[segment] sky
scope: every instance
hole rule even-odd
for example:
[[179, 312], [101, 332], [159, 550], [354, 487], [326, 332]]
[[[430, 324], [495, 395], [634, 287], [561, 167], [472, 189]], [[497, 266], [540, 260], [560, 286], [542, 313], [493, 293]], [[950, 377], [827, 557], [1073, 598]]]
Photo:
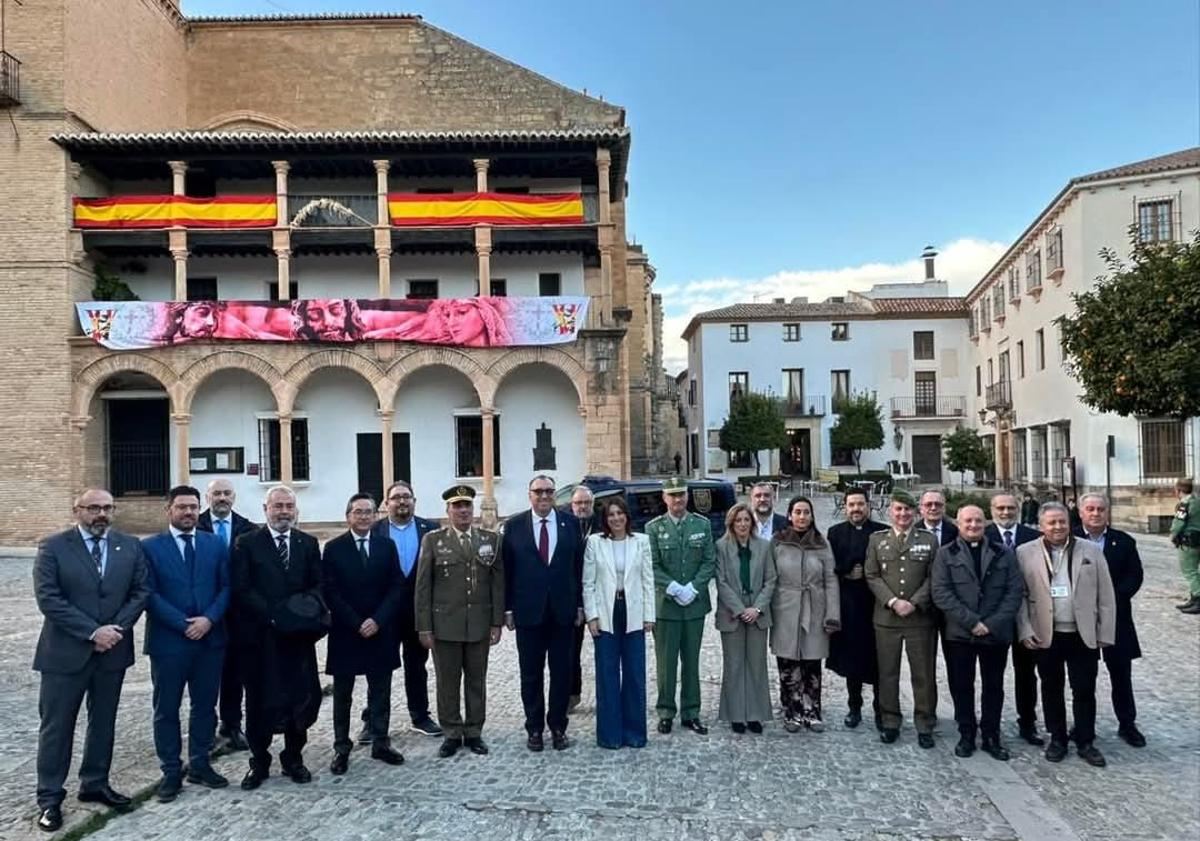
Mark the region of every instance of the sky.
[[684, 367], [684, 346], [678, 335], [694, 313], [735, 302], [807, 295], [812, 301], [879, 283], [921, 279], [920, 251], [928, 244], [938, 249], [937, 272], [955, 294], [965, 293], [1073, 176], [1200, 145], [1200, 0], [1003, 0], [800, 0], [736, 4], [694, 0], [608, 0], [604, 3], [458, 0], [183, 0], [187, 15], [407, 12], [574, 89], [584, 90], [624, 107], [632, 135], [626, 235], [643, 245], [657, 271], [656, 290], [663, 294], [665, 359], [671, 374]]

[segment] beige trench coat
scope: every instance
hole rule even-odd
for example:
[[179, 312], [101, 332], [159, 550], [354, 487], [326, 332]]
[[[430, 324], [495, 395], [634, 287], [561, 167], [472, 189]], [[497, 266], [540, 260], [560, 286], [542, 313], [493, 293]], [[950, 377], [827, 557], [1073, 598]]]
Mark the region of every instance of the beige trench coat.
[[774, 541], [777, 576], [772, 604], [771, 651], [775, 656], [796, 660], [817, 660], [826, 658], [829, 653], [829, 634], [823, 629], [826, 622], [840, 623], [840, 607], [839, 586], [832, 552], [828, 545], [820, 550], [806, 549], [785, 541]]

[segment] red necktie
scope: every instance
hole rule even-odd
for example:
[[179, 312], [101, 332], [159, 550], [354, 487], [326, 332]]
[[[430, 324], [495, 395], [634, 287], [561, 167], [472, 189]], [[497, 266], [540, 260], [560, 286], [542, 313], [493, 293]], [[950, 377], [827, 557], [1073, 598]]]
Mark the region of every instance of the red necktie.
[[544, 564], [548, 565], [550, 561], [549, 542], [549, 535], [547, 523], [547, 518], [541, 519], [541, 526], [538, 546], [538, 550], [540, 558]]

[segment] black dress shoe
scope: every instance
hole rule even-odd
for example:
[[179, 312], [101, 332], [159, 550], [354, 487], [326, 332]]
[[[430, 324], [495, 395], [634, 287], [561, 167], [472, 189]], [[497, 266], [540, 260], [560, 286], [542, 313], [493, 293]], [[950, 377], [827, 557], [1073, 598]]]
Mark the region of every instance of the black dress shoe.
[[282, 768], [283, 775], [288, 777], [294, 782], [300, 784], [305, 784], [311, 782], [312, 776], [308, 768], [302, 762], [297, 764], [288, 766]]
[[415, 732], [432, 737], [444, 737], [443, 729], [429, 716], [425, 716], [412, 722], [410, 729]]
[[1182, 611], [1195, 605], [1200, 601], [1200, 597], [1192, 596], [1182, 603], [1175, 605], [1176, 609]]
[[398, 751], [389, 746], [373, 748], [371, 752], [371, 758], [394, 766], [403, 764], [405, 760], [403, 755]]
[[217, 772], [209, 765], [202, 766], [190, 766], [187, 772], [186, 777], [187, 782], [215, 789], [227, 787], [229, 782], [227, 778]]
[[1143, 734], [1135, 726], [1131, 725], [1127, 727], [1123, 727], [1118, 730], [1118, 735], [1129, 745], [1136, 748], [1141, 748], [1146, 746], [1146, 740]]
[[856, 728], [861, 724], [862, 718], [861, 711], [851, 709], [845, 717], [843, 722], [846, 727], [850, 729]]
[[164, 777], [160, 781], [156, 789], [156, 800], [160, 803], [167, 803], [175, 800], [182, 788], [182, 782], [179, 776]]
[[239, 727], [222, 725], [219, 735], [225, 740], [226, 746], [230, 751], [237, 752], [248, 750], [249, 748], [248, 742], [243, 731]]
[[928, 750], [934, 748], [935, 744], [934, 738], [931, 733], [918, 733], [918, 745], [920, 748]]
[[565, 731], [552, 731], [552, 746], [554, 750], [559, 751], [567, 749], [570, 744]]
[[884, 728], [880, 730], [880, 741], [887, 744], [893, 743], [897, 741], [899, 734], [899, 730], [894, 728]]
[[330, 772], [334, 775], [340, 776], [345, 774], [348, 770], [348, 755], [343, 753], [335, 753], [330, 765]]
[[995, 759], [1001, 761], [1008, 761], [1010, 758], [1010, 752], [1000, 742], [998, 738], [984, 738], [981, 745], [981, 749]]
[[464, 742], [466, 747], [473, 753], [479, 755], [486, 755], [490, 752], [488, 747], [481, 737], [467, 737]]
[[438, 756], [441, 758], [448, 758], [454, 756], [463, 744], [462, 740], [457, 738], [445, 738], [438, 750]]
[[699, 719], [681, 720], [681, 725], [685, 728], [690, 730], [700, 735], [706, 735], [709, 731], [706, 725], [704, 725]]
[[50, 806], [41, 810], [37, 823], [39, 829], [48, 832], [54, 832], [62, 828], [63, 820], [60, 806]]
[[1045, 757], [1048, 761], [1056, 763], [1062, 761], [1065, 757], [1067, 753], [1067, 743], [1056, 739], [1052, 739], [1045, 749]]
[[754, 734], [761, 734], [763, 731], [763, 726], [761, 722], [755, 721], [751, 721], [747, 723], [748, 730]]
[[1193, 600], [1190, 604], [1180, 608], [1180, 613], [1188, 615], [1200, 615], [1200, 598], [1198, 598]]
[[732, 731], [736, 734], [744, 734], [746, 731], [746, 725], [741, 722], [732, 722], [730, 726]]
[[539, 732], [537, 733], [529, 733], [527, 739], [527, 748], [533, 752], [541, 752], [544, 748], [544, 743], [543, 734]]
[[657, 726], [657, 729], [660, 734], [667, 734], [671, 733], [673, 723], [671, 719], [660, 719]]
[[975, 744], [973, 739], [962, 736], [954, 749], [955, 756], [962, 758], [967, 758], [973, 755], [975, 748]]
[[1039, 747], [1045, 745], [1045, 740], [1039, 735], [1035, 725], [1034, 727], [1020, 728], [1019, 734], [1028, 744]]
[[1105, 767], [1107, 763], [1102, 753], [1091, 743], [1082, 744], [1077, 746], [1077, 755], [1093, 767]]
[[266, 769], [259, 769], [252, 766], [247, 772], [243, 778], [240, 784], [241, 789], [249, 791], [259, 788], [269, 776], [269, 771]]
[[118, 810], [129, 808], [132, 802], [130, 798], [113, 790], [109, 785], [90, 791], [80, 791], [77, 796], [80, 802], [97, 802]]

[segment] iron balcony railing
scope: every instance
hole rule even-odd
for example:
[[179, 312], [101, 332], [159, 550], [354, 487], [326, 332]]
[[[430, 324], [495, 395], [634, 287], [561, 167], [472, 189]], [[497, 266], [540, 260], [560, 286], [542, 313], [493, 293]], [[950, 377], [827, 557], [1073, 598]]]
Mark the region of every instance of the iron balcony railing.
[[367, 227], [377, 223], [378, 197], [376, 193], [345, 194], [302, 193], [288, 195], [288, 222], [298, 227]]
[[985, 396], [985, 405], [988, 410], [1009, 409], [1012, 407], [1011, 386], [1011, 381], [1007, 380], [1002, 380], [986, 387]]
[[784, 417], [792, 418], [803, 417], [818, 417], [826, 415], [826, 400], [824, 395], [806, 395], [802, 397], [786, 396], [782, 399], [782, 409]]
[[12, 55], [5, 51], [0, 51], [0, 107], [14, 106], [20, 104], [20, 70], [21, 62]]
[[966, 397], [961, 395], [937, 395], [935, 396], [903, 396], [891, 398], [891, 417], [896, 418], [960, 418], [966, 415]]

